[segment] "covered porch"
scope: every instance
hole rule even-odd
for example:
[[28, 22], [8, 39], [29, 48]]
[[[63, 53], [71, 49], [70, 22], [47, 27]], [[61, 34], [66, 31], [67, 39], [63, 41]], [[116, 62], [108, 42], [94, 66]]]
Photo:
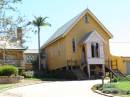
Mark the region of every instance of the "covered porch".
[[82, 40], [82, 49], [81, 62], [82, 60], [81, 64], [81, 68], [88, 76], [88, 78], [96, 77], [99, 76], [100, 77], [105, 75], [105, 59], [104, 50], [104, 46], [105, 40], [95, 31], [91, 32], [90, 32], [86, 34], [87, 35], [83, 37], [85, 38]]

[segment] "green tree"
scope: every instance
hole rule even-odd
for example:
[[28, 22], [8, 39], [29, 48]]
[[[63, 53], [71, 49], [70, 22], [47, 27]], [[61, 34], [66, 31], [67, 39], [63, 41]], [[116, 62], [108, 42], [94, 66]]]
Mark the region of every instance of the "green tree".
[[40, 54], [41, 56], [40, 43], [40, 33], [41, 27], [47, 26], [51, 26], [51, 24], [47, 22], [46, 21], [47, 17], [43, 17], [39, 16], [40, 17], [35, 17], [35, 19], [31, 22], [29, 22], [37, 28], [37, 30], [36, 31], [38, 35], [38, 52], [39, 50], [38, 59], [39, 71], [41, 70], [41, 59]]

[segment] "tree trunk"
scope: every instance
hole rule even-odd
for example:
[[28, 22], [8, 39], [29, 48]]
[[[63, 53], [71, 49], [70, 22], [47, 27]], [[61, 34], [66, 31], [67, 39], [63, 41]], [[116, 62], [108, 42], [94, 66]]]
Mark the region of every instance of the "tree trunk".
[[41, 61], [40, 52], [41, 54], [40, 47], [40, 27], [38, 27], [38, 59], [39, 69], [40, 72], [41, 68]]
[[6, 56], [5, 52], [6, 52], [4, 47], [3, 52], [3, 65], [5, 65], [5, 60], [6, 62], [5, 56]]

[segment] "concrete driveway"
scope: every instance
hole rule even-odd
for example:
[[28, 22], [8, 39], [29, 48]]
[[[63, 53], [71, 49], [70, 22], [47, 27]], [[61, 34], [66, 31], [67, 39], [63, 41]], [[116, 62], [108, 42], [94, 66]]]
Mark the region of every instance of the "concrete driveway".
[[93, 92], [91, 89], [91, 88], [94, 84], [98, 84], [101, 83], [101, 80], [88, 80], [86, 81], [61, 81], [44, 83], [38, 84], [27, 86], [16, 88], [3, 92], [5, 93], [0, 94], [0, 97], [106, 97]]

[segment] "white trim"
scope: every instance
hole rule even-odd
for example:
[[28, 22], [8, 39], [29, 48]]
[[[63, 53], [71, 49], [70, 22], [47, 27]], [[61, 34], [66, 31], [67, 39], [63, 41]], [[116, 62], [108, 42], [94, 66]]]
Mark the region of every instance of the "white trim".
[[[87, 50], [86, 56], [88, 64], [105, 64], [104, 50], [103, 43], [106, 42], [95, 30], [93, 33], [92, 31], [92, 34], [83, 42], [87, 45], [85, 46]], [[92, 43], [98, 43], [99, 45], [99, 57], [94, 57], [93, 59], [92, 55], [91, 46]]]
[[87, 65], [88, 71], [88, 77], [90, 78], [91, 77], [90, 66], [91, 65]]
[[93, 33], [83, 42], [86, 43], [90, 41], [92, 36], [94, 36], [95, 33], [99, 38], [100, 39], [105, 43], [107, 43], [98, 33], [97, 31], [92, 31], [94, 32], [90, 32]]
[[88, 58], [87, 62], [89, 63], [87, 64], [105, 64], [105, 58]]

